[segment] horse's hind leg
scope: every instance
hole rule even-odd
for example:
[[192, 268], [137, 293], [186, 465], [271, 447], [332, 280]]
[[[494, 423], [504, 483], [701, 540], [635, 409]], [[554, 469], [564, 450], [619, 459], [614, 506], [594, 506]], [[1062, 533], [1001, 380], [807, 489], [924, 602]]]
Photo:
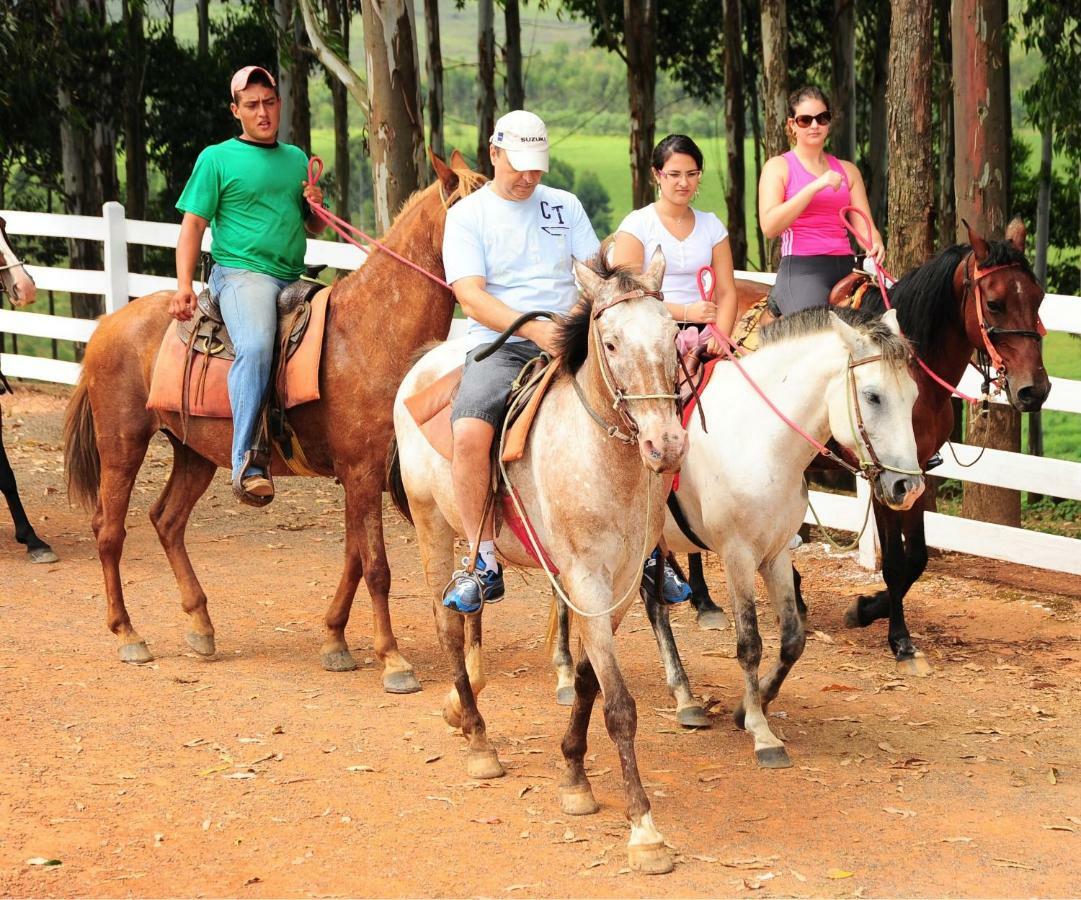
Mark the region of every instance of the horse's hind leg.
[[169, 434], [173, 449], [173, 466], [168, 480], [159, 498], [150, 510], [149, 515], [174, 573], [181, 595], [182, 607], [189, 617], [189, 629], [185, 636], [186, 642], [197, 653], [203, 656], [212, 656], [215, 652], [214, 628], [207, 610], [207, 597], [194, 571], [184, 543], [186, 527], [192, 510], [209, 485], [216, 470], [215, 464], [201, 456]]
[[653, 629], [666, 675], [666, 681], [669, 691], [677, 703], [677, 722], [688, 727], [709, 728], [711, 723], [702, 706], [693, 696], [671, 628], [669, 606], [650, 592], [643, 592], [643, 598], [649, 620]]
[[555, 618], [556, 630], [553, 643], [552, 663], [557, 675], [556, 700], [557, 704], [564, 706], [574, 705], [576, 695], [574, 662], [569, 649], [569, 640], [570, 624], [568, 608], [559, 595], [553, 590], [552, 614]]
[[767, 711], [770, 704], [776, 697], [785, 678], [802, 654], [805, 644], [804, 624], [796, 603], [797, 594], [793, 576], [794, 571], [787, 549], [771, 561], [764, 562], [760, 568], [771, 601], [778, 619], [780, 631], [780, 646], [778, 662], [761, 683], [761, 697], [763, 710]]
[[95, 423], [96, 440], [101, 460], [100, 484], [96, 509], [92, 523], [105, 582], [107, 627], [118, 637], [120, 659], [125, 662], [142, 663], [154, 659], [144, 641], [133, 628], [125, 605], [120, 570], [120, 565], [126, 533], [125, 520], [135, 479], [148, 447], [151, 432], [133, 433], [119, 428], [107, 431], [100, 416]]
[[371, 598], [373, 615], [373, 650], [382, 663], [384, 689], [391, 693], [412, 693], [420, 690], [413, 668], [399, 652], [389, 613], [390, 572], [383, 537], [381, 484], [367, 466], [354, 466], [338, 475], [345, 490], [345, 516], [346, 520], [345, 565], [335, 596], [325, 616], [326, 638], [320, 652], [323, 665], [328, 671], [347, 671], [357, 668], [345, 638], [345, 630], [360, 577], [364, 577]]
[[687, 580], [692, 589], [691, 602], [697, 613], [697, 622], [700, 628], [707, 630], [723, 630], [729, 627], [730, 623], [723, 609], [715, 604], [709, 592], [708, 586], [705, 580], [701, 553], [690, 553], [688, 557], [688, 575]]
[[14, 524], [16, 541], [26, 546], [28, 558], [35, 563], [51, 563], [59, 560], [49, 545], [36, 534], [26, 514], [18, 493], [16, 481], [3, 444], [2, 427], [2, 414], [0, 414], [0, 491], [6, 499]]
[[729, 595], [734, 606], [737, 643], [737, 656], [744, 675], [745, 688], [743, 699], [733, 714], [735, 724], [751, 733], [754, 740], [755, 756], [760, 766], [767, 768], [783, 768], [792, 766], [783, 744], [770, 730], [763, 707], [758, 672], [761, 659], [762, 643], [758, 628], [754, 594], [754, 564], [749, 553], [733, 553], [726, 556], [725, 569]]

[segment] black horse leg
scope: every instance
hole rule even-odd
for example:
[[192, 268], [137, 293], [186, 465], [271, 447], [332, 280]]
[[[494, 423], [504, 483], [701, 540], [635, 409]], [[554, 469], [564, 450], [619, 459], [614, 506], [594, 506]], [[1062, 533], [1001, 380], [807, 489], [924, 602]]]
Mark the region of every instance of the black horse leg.
[[29, 559], [34, 562], [55, 562], [58, 558], [49, 545], [38, 537], [29, 521], [19, 496], [14, 474], [7, 457], [2, 438], [2, 430], [0, 430], [0, 493], [3, 493], [9, 507], [15, 527], [15, 540], [26, 546]]
[[722, 630], [729, 627], [729, 621], [723, 610], [717, 606], [711, 597], [704, 576], [701, 553], [690, 553], [688, 557], [688, 576], [687, 580], [692, 590], [690, 601], [696, 610], [698, 626], [705, 630]]
[[807, 612], [807, 607], [801, 592], [802, 577], [799, 572], [793, 564], [792, 568], [796, 607], [802, 621], [806, 624]]
[[710, 727], [710, 721], [702, 707], [694, 697], [675, 642], [670, 622], [668, 605], [650, 592], [643, 591], [643, 598], [649, 620], [653, 629], [666, 675], [666, 683], [677, 704], [677, 721], [681, 724], [690, 727]]

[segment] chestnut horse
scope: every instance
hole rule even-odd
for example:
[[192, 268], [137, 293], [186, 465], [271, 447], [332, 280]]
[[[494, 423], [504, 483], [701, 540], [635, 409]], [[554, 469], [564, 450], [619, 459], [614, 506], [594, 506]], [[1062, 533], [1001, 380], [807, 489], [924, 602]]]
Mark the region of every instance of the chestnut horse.
[[[336, 477], [344, 488], [346, 529], [344, 570], [326, 616], [321, 658], [324, 669], [343, 672], [357, 667], [344, 636], [355, 592], [363, 574], [373, 605], [374, 649], [383, 665], [383, 685], [388, 692], [403, 693], [420, 690], [411, 665], [399, 654], [388, 607], [390, 576], [383, 538], [381, 497], [386, 456], [392, 433], [392, 407], [395, 391], [417, 347], [448, 335], [454, 301], [448, 289], [376, 250], [365, 264], [334, 287], [328, 307], [320, 379], [321, 400], [292, 409], [289, 418], [312, 469], [328, 477]], [[171, 320], [167, 310], [169, 292], [160, 292], [135, 301], [103, 319], [86, 347], [82, 376], [69, 405], [65, 427], [65, 454], [70, 496], [94, 507], [93, 524], [106, 585], [108, 628], [118, 637], [122, 661], [140, 663], [153, 658], [131, 623], [124, 603], [120, 566], [130, 494], [151, 437], [160, 429], [173, 447], [173, 469], [161, 495], [149, 512], [178, 583], [182, 606], [188, 617], [187, 643], [203, 657], [215, 653], [215, 631], [207, 611], [207, 597], [194, 572], [183, 540], [189, 515], [219, 467], [230, 468], [231, 420], [191, 418], [184, 442], [179, 414], [150, 411], [146, 407], [156, 353]], [[433, 156], [438, 182], [416, 193], [402, 209], [385, 238], [386, 246], [442, 277], [441, 249], [447, 208], [486, 179], [468, 169], [460, 154], [453, 154], [449, 166]], [[274, 473], [289, 474], [275, 453]]]
[[[58, 561], [58, 557], [49, 545], [37, 535], [26, 514], [19, 495], [14, 473], [8, 460], [2, 437], [2, 409], [0, 409], [0, 491], [5, 497], [14, 523], [16, 541], [26, 546], [28, 559], [35, 563], [52, 563]], [[16, 309], [28, 306], [34, 302], [36, 295], [36, 286], [14, 253], [6, 233], [6, 222], [0, 217], [0, 300], [5, 292]], [[0, 395], [11, 389], [0, 371]]]
[[[1021, 412], [1039, 411], [1051, 388], [1043, 362], [1038, 312], [1044, 293], [1024, 255], [1026, 232], [1020, 218], [1009, 224], [1004, 241], [987, 241], [969, 227], [969, 244], [953, 246], [901, 278], [889, 291], [890, 304], [897, 308], [899, 325], [918, 355], [937, 376], [956, 386], [975, 352], [986, 352], [984, 333], [1002, 360], [1000, 373], [1009, 402]], [[889, 618], [888, 642], [902, 674], [926, 674], [931, 668], [913, 644], [904, 616], [903, 597], [925, 569], [928, 560], [922, 503], [906, 511], [891, 510], [875, 498], [874, 505], [886, 589], [859, 597], [845, 615], [848, 627], [865, 627], [882, 618]], [[912, 416], [921, 468], [948, 441], [955, 421], [951, 393], [933, 380], [921, 367], [914, 370], [920, 393]], [[701, 615], [716, 610], [701, 575], [701, 560], [692, 556], [690, 570], [695, 605]], [[873, 289], [866, 293], [861, 308], [876, 313], [886, 309], [879, 292]], [[749, 300], [754, 291], [747, 282], [748, 290], [740, 294]], [[763, 285], [757, 296], [764, 296], [769, 287]]]

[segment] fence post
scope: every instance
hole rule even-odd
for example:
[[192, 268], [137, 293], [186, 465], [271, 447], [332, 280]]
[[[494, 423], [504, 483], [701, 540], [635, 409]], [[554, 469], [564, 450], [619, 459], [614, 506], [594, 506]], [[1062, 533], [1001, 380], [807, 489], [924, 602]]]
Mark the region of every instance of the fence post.
[[[878, 536], [873, 505], [868, 510], [868, 517], [867, 526], [860, 538], [858, 552], [858, 561], [861, 566], [870, 571], [875, 571], [878, 567]], [[866, 508], [870, 502], [872, 489], [866, 479], [856, 478], [856, 498], [861, 508]]]
[[103, 205], [102, 212], [105, 231], [104, 240], [105, 306], [106, 313], [114, 312], [128, 303], [128, 266], [125, 209], [119, 202], [110, 201]]

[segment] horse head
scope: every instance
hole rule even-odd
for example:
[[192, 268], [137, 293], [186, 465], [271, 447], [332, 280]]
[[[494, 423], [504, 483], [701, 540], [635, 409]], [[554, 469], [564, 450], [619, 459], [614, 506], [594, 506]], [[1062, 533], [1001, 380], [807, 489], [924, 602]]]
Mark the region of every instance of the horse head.
[[959, 275], [966, 333], [974, 346], [985, 351], [1002, 376], [1009, 401], [1018, 410], [1026, 412], [1039, 409], [1048, 395], [1050, 383], [1042, 358], [1042, 341], [1043, 327], [1038, 312], [1044, 293], [1024, 256], [1026, 230], [1021, 218], [1014, 218], [1007, 228], [1004, 242], [988, 242], [965, 222], [972, 251], [972, 259], [963, 261]]
[[834, 438], [857, 457], [863, 466], [874, 472], [873, 487], [875, 494], [882, 503], [894, 509], [909, 509], [924, 491], [924, 482], [918, 459], [912, 414], [919, 390], [910, 370], [911, 348], [900, 332], [895, 309], [878, 318], [854, 317], [851, 324], [834, 311], [830, 313], [831, 325], [847, 349], [849, 360], [845, 378], [832, 381], [827, 397], [830, 427]]
[[582, 300], [562, 324], [559, 340], [564, 367], [573, 374], [581, 367], [600, 399], [595, 408], [610, 423], [614, 409], [621, 420], [610, 425], [608, 433], [636, 443], [645, 466], [658, 473], [677, 473], [688, 448], [688, 437], [678, 418], [675, 397], [677, 359], [675, 345], [677, 327], [658, 296], [665, 268], [663, 253], [657, 248], [645, 272], [636, 275], [630, 268], [610, 266], [604, 246], [589, 264], [574, 261], [575, 274], [582, 289]]
[[14, 307], [24, 307], [33, 303], [36, 295], [36, 286], [12, 250], [6, 231], [6, 221], [0, 217], [0, 283], [4, 292], [8, 292]]

